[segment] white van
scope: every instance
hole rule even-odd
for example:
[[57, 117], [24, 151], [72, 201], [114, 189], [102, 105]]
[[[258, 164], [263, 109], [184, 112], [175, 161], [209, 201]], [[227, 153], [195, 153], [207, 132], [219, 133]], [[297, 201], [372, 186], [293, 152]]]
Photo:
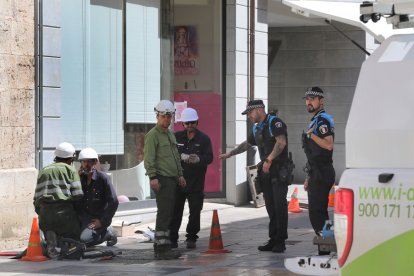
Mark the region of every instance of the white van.
[[335, 198], [334, 228], [338, 254], [338, 262], [342, 275], [414, 275], [414, 101], [414, 35], [396, 35], [389, 38], [366, 60], [362, 66], [346, 129], [346, 170], [342, 175]]

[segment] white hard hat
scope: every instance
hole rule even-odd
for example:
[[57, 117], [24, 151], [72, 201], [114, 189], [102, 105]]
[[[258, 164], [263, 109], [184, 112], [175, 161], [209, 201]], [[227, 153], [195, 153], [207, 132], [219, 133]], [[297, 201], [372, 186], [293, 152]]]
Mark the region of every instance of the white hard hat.
[[54, 152], [55, 156], [61, 158], [69, 158], [74, 157], [75, 151], [75, 149], [73, 145], [67, 142], [61, 142], [56, 148]]
[[80, 151], [78, 160], [94, 159], [98, 159], [98, 156], [96, 151], [92, 148], [86, 148]]
[[181, 116], [182, 123], [183, 122], [197, 121], [199, 118], [196, 110], [192, 108], [186, 108], [182, 111]]
[[168, 100], [161, 100], [156, 106], [155, 108], [154, 106], [154, 111], [162, 115], [169, 113], [171, 113], [169, 114], [175, 113], [175, 108], [172, 102]]

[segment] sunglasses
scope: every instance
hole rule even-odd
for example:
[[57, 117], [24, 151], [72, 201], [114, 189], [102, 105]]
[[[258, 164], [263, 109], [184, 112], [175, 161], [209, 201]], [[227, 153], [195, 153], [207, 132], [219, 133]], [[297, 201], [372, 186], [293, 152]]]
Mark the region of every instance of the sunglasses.
[[196, 124], [197, 124], [197, 121], [187, 121], [189, 122], [184, 122], [185, 125]]
[[171, 112], [158, 112], [158, 116], [159, 115], [162, 117], [173, 117], [175, 113]]
[[92, 159], [84, 159], [82, 160], [78, 160], [82, 163], [87, 163], [92, 164], [96, 161]]

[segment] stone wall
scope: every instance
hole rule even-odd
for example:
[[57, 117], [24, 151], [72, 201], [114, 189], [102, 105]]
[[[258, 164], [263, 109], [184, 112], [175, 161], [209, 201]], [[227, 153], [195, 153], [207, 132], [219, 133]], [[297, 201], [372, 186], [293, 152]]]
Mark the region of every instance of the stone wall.
[[0, 5], [0, 150], [0, 250], [4, 250], [27, 246], [31, 223], [34, 213], [32, 202], [37, 172], [35, 168], [34, 146], [35, 140], [35, 104], [34, 97], [35, 93], [34, 42], [34, 0], [1, 0]]

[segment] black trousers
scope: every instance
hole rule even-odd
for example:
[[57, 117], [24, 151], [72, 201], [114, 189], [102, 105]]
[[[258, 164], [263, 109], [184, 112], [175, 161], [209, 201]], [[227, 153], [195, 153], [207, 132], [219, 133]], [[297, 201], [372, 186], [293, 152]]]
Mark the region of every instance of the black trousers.
[[286, 196], [287, 198], [288, 186], [285, 184], [279, 182], [275, 176], [271, 173], [266, 174], [262, 172], [260, 176], [261, 185], [263, 190], [263, 194], [265, 201], [266, 209], [270, 220], [269, 225], [269, 237], [272, 243], [283, 243], [288, 237], [287, 229], [288, 225], [288, 206]]
[[189, 210], [190, 214], [189, 215], [188, 223], [186, 229], [187, 234], [186, 235], [187, 240], [193, 241], [197, 241], [198, 237], [198, 233], [200, 230], [200, 217], [201, 211], [203, 207], [204, 195], [204, 191], [188, 191], [178, 188], [176, 194], [176, 202], [173, 217], [170, 226], [170, 233], [172, 242], [177, 242], [179, 237], [178, 233], [181, 225], [185, 201], [188, 200]]
[[79, 240], [80, 236], [80, 222], [78, 218], [78, 215], [72, 203], [42, 203], [40, 207], [39, 214], [39, 226], [46, 236], [46, 231], [51, 231], [55, 232], [59, 236]]
[[332, 164], [326, 164], [320, 165], [316, 164], [311, 166], [309, 173], [308, 188], [308, 193], [309, 215], [310, 221], [315, 233], [319, 233], [322, 230], [326, 220], [329, 220], [328, 208], [329, 194], [331, 188], [335, 181], [335, 171]]

